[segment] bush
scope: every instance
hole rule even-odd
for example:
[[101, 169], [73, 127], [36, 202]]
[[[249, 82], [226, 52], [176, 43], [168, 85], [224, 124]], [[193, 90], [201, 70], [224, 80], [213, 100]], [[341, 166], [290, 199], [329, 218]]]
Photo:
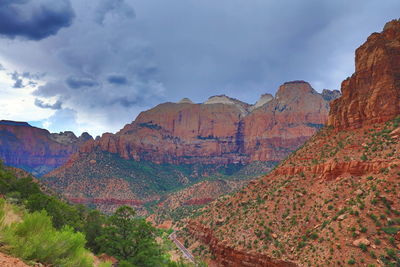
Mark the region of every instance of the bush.
[[5, 203], [4, 199], [0, 198], [0, 231], [1, 229], [3, 224], [5, 211], [4, 210], [4, 203]]
[[54, 225], [57, 229], [61, 229], [62, 227], [67, 225], [72, 227], [77, 230], [82, 230], [82, 221], [76, 208], [76, 207], [70, 205], [53, 197], [42, 194], [32, 194], [28, 199], [26, 206], [30, 212], [45, 210], [51, 217]]
[[1, 237], [4, 242], [8, 244], [10, 248], [10, 252], [16, 256], [26, 260], [35, 260], [45, 264], [60, 266], [79, 266], [84, 267], [93, 265], [93, 259], [84, 248], [85, 242], [85, 236], [81, 233], [75, 233], [71, 227], [65, 227], [58, 231], [53, 226], [50, 218], [45, 211], [26, 214], [22, 222], [5, 228]]
[[151, 224], [140, 218], [135, 217], [135, 212], [130, 206], [122, 206], [116, 210], [114, 215], [110, 216], [102, 235], [97, 240], [102, 246], [102, 251], [117, 258], [118, 259], [127, 261], [135, 265], [143, 267], [149, 267], [164, 266], [165, 261], [169, 261], [164, 256], [162, 252], [161, 247], [157, 244], [155, 239], [156, 235], [156, 229]]

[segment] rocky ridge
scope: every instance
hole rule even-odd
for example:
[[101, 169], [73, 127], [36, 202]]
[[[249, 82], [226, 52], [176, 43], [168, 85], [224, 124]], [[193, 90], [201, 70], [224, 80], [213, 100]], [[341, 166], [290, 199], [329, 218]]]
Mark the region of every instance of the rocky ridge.
[[373, 33], [364, 44], [356, 50], [356, 60], [355, 73], [349, 78], [343, 81], [341, 87], [342, 97], [333, 101], [331, 106], [332, 110], [328, 125], [332, 126], [339, 130], [350, 128], [359, 128], [363, 126], [386, 121], [395, 117], [400, 113], [400, 42], [400, 23], [397, 19], [386, 24], [384, 30], [380, 33]]
[[21, 168], [38, 176], [42, 175], [62, 165], [66, 162], [70, 155], [78, 151], [80, 146], [87, 141], [93, 139], [89, 134], [83, 133], [80, 137], [76, 137], [74, 133], [70, 132], [52, 133], [44, 129], [33, 127], [25, 122], [19, 122], [2, 120], [0, 123], [0, 158], [7, 165]]
[[[231, 175], [244, 166], [254, 163], [261, 162], [258, 174], [266, 173], [278, 162], [301, 145], [325, 123], [328, 115], [328, 102], [307, 83], [302, 80], [282, 85], [274, 98], [263, 96], [255, 109], [243, 102], [223, 95], [211, 97], [203, 104], [195, 104], [187, 98], [177, 103], [164, 103], [140, 114], [133, 123], [127, 125], [116, 134], [106, 133], [99, 139], [89, 141], [80, 148], [79, 152], [74, 154], [65, 165], [46, 175], [46, 181], [51, 187], [59, 189], [69, 200], [81, 203], [117, 203], [117, 200], [135, 203], [153, 201], [169, 191], [201, 181], [208, 176], [222, 176]], [[108, 191], [116, 183], [120, 184], [125, 179], [126, 190], [118, 194], [116, 191], [112, 200]], [[205, 204], [204, 198], [210, 201], [216, 199], [216, 195], [205, 194], [201, 200], [191, 200], [194, 205], [196, 201]], [[254, 174], [243, 175], [242, 179], [255, 178]], [[101, 181], [102, 186], [93, 183], [92, 178]], [[168, 170], [177, 175], [171, 177], [164, 172]], [[165, 173], [165, 178], [159, 177], [158, 173]], [[151, 173], [157, 168], [158, 174]], [[113, 155], [112, 160], [108, 155]]]
[[[329, 126], [325, 127], [309, 140], [305, 145], [282, 162], [275, 170], [258, 180], [250, 182], [248, 186], [232, 196], [222, 197], [200, 211], [201, 215], [181, 225], [182, 229], [180, 236], [184, 238], [194, 252], [206, 259], [215, 259], [211, 262], [217, 266], [276, 266], [276, 261], [284, 262], [282, 266], [343, 266], [347, 265], [372, 266], [396, 266], [400, 258], [400, 188], [398, 182], [400, 178], [400, 115], [398, 96], [400, 92], [400, 87], [397, 82], [400, 72], [397, 56], [400, 52], [400, 20], [387, 23], [382, 33], [373, 33], [356, 52], [356, 71], [352, 78], [345, 80], [342, 85], [343, 96], [332, 103], [329, 118]], [[200, 249], [199, 243], [207, 245], [207, 249]], [[387, 98], [388, 106], [382, 100]]]
[[96, 150], [119, 154], [123, 159], [145, 160], [157, 163], [186, 164], [200, 163], [209, 164], [247, 163], [258, 160], [263, 161], [279, 161], [302, 144], [320, 128], [326, 122], [329, 108], [328, 102], [307, 83], [302, 81], [283, 84], [279, 89], [274, 99], [269, 95], [264, 95], [257, 104], [253, 106], [232, 98], [223, 95], [211, 97], [203, 104], [194, 104], [188, 99], [175, 103], [164, 103], [140, 114], [133, 123], [127, 125], [116, 134], [105, 133], [100, 139], [88, 142], [80, 150], [81, 156]]

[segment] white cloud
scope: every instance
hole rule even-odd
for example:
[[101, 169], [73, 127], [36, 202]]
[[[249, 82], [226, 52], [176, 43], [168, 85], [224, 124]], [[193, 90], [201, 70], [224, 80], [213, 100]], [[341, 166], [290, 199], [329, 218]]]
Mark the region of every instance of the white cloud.
[[54, 111], [42, 109], [34, 105], [35, 98], [31, 93], [37, 88], [29, 86], [24, 88], [17, 89], [13, 87], [14, 81], [10, 77], [7, 70], [0, 70], [0, 118], [5, 119], [21, 121], [25, 121], [40, 120], [44, 119], [52, 115]]

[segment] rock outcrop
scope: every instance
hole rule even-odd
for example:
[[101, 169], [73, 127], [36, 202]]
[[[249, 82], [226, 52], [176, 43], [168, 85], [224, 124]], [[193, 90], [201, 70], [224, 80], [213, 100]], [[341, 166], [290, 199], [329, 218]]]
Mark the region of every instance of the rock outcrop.
[[333, 90], [323, 89], [322, 93], [322, 97], [327, 101], [332, 101], [340, 97], [341, 96], [341, 92], [338, 90]]
[[7, 165], [21, 168], [34, 174], [39, 176], [48, 172], [64, 164], [72, 153], [77, 152], [80, 146], [87, 141], [93, 138], [86, 133], [77, 138], [72, 132], [51, 133], [46, 130], [34, 127], [25, 122], [18, 122], [1, 120], [0, 123], [0, 158]]
[[356, 50], [355, 67], [355, 72], [351, 77], [344, 80], [341, 87], [342, 97], [334, 101], [331, 106], [332, 111], [329, 119], [328, 124], [339, 130], [350, 128], [358, 128], [363, 126], [386, 121], [393, 118], [400, 113], [400, 20], [394, 20], [387, 23], [381, 33], [374, 33], [369, 37], [365, 43]]
[[127, 125], [116, 134], [105, 133], [100, 139], [86, 143], [80, 151], [83, 155], [94, 150], [106, 151], [119, 154], [123, 159], [144, 160], [159, 163], [186, 164], [200, 163], [205, 164], [215, 164], [248, 163], [254, 161], [279, 161], [302, 144], [320, 128], [325, 124], [328, 114], [329, 107], [328, 102], [307, 83], [302, 81], [297, 81], [281, 85], [274, 99], [271, 95], [263, 95], [259, 101], [253, 106], [224, 95], [210, 97], [204, 104], [194, 104], [189, 100], [183, 100], [178, 103], [164, 103], [140, 114], [133, 123]]
[[333, 266], [350, 264], [373, 265], [377, 263], [375, 255], [382, 255], [378, 263], [396, 266], [399, 257], [390, 255], [399, 255], [400, 239], [395, 239], [399, 233], [400, 196], [397, 184], [400, 176], [400, 141], [399, 136], [400, 114], [399, 104], [400, 38], [400, 20], [387, 23], [382, 33], [374, 33], [356, 52], [356, 73], [342, 84], [342, 97], [333, 101], [329, 115], [329, 127], [325, 127], [310, 139], [298, 150], [287, 157], [276, 169], [260, 179], [252, 181], [244, 189], [233, 195], [220, 198], [202, 210], [197, 218], [191, 219], [179, 234], [195, 252], [201, 243], [207, 245], [210, 251], [201, 255], [215, 259], [215, 266], [265, 266], [259, 263], [264, 259], [288, 262], [301, 266]]
[[256, 109], [243, 119], [242, 123], [243, 127], [243, 142], [238, 149], [248, 155], [250, 161], [280, 161], [294, 150], [300, 146], [319, 129], [323, 127], [326, 122], [329, 110], [328, 102], [307, 83], [303, 81], [296, 81], [283, 84], [279, 89], [274, 98], [262, 106]]

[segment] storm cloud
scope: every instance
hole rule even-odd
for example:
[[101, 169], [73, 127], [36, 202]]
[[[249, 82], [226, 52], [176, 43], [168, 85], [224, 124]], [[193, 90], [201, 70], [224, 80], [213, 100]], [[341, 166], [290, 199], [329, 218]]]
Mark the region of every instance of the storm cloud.
[[12, 74], [11, 72], [11, 78], [14, 82], [13, 88], [22, 88], [24, 87], [23, 84], [22, 78], [20, 76], [15, 70]]
[[4, 0], [0, 2], [0, 34], [9, 38], [21, 37], [32, 40], [40, 40], [55, 34], [63, 27], [69, 27], [72, 23], [74, 16], [74, 12], [70, 3], [69, 0], [34, 0]]
[[108, 76], [107, 79], [109, 83], [119, 85], [124, 85], [128, 83], [128, 82], [127, 78], [123, 75], [116, 74], [112, 74]]
[[[88, 131], [95, 135], [105, 131], [117, 131], [125, 124], [132, 121], [140, 112], [161, 102], [176, 101], [187, 96], [195, 102], [204, 102], [210, 95], [225, 94], [253, 104], [262, 93], [275, 93], [280, 84], [292, 80], [307, 80], [316, 90], [329, 89], [339, 89], [341, 81], [354, 72], [354, 51], [373, 31], [380, 31], [386, 22], [399, 16], [400, 4], [399, 0], [377, 1], [370, 0], [340, 1], [328, 1], [312, 0], [307, 1], [237, 0], [189, 0], [149, 1], [115, 0], [82, 1], [18, 0], [1, 2], [1, 6], [9, 10], [21, 10], [30, 6], [24, 16], [17, 16], [10, 21], [33, 21], [32, 26], [17, 34], [12, 25], [0, 27], [0, 33], [12, 39], [0, 39], [0, 62], [11, 65], [18, 73], [45, 73], [31, 94], [42, 102], [35, 101], [36, 106], [49, 111], [49, 116], [44, 120], [51, 129]], [[43, 17], [51, 10], [63, 23], [56, 23], [57, 27], [37, 27], [36, 18]], [[56, 113], [46, 103], [61, 103]], [[77, 124], [69, 129], [60, 120], [68, 117], [69, 125]], [[37, 41], [28, 43], [17, 36]], [[0, 22], [7, 18], [0, 10]], [[26, 78], [18, 74], [24, 85]], [[12, 80], [11, 86], [20, 84]], [[44, 3], [50, 3], [43, 9]]]
[[82, 87], [93, 87], [98, 85], [98, 83], [94, 80], [90, 78], [84, 77], [77, 77], [71, 76], [66, 79], [66, 82], [69, 87], [74, 89], [78, 89]]
[[61, 101], [57, 101], [53, 104], [48, 104], [41, 100], [36, 98], [34, 104], [39, 107], [42, 108], [47, 109], [60, 110], [62, 108], [62, 104]]

